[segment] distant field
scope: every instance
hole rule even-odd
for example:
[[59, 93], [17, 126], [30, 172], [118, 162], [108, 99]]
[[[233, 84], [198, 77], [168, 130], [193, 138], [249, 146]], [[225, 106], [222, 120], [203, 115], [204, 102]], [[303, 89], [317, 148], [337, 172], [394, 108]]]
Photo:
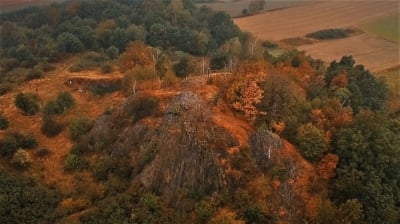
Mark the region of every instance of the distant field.
[[45, 4], [48, 4], [53, 2], [66, 1], [64, 0], [0, 0], [0, 13], [2, 13], [20, 9], [30, 6]]
[[[312, 56], [323, 60], [329, 63], [333, 60], [339, 60], [344, 55], [352, 55], [358, 64], [364, 64], [366, 68], [372, 71], [379, 71], [398, 66], [400, 62], [399, 54], [400, 50], [398, 43], [386, 40], [381, 37], [387, 28], [380, 27], [381, 25], [385, 26], [389, 22], [394, 24], [396, 19], [388, 16], [398, 14], [400, 3], [396, 1], [387, 0], [375, 1], [340, 1], [330, 0], [328, 1], [318, 2], [267, 12], [253, 16], [238, 18], [233, 21], [242, 29], [252, 33], [259, 38], [269, 40], [277, 41], [303, 38], [306, 34], [321, 30], [333, 28], [355, 28], [359, 27], [363, 24], [371, 24], [371, 30], [366, 33], [342, 39], [321, 41], [314, 43], [304, 43], [298, 48], [305, 51]], [[388, 35], [393, 35], [395, 29], [391, 29]], [[373, 36], [370, 32], [377, 33]]]
[[[203, 3], [199, 5], [204, 5], [209, 7], [217, 11], [224, 11], [231, 15], [233, 17], [237, 17], [242, 16], [242, 10], [248, 8], [250, 0], [227, 0], [223, 1], [218, 1], [214, 3]], [[303, 0], [285, 0], [281, 1], [274, 0], [270, 1], [266, 1], [265, 10], [272, 10], [284, 8], [301, 5], [305, 4], [310, 2], [308, 2]]]
[[366, 66], [366, 68], [372, 71], [379, 71], [394, 67], [399, 65], [400, 57], [399, 53], [400, 51], [399, 44], [394, 43], [377, 37], [366, 34], [363, 34], [347, 38], [328, 41], [324, 41], [313, 44], [300, 46], [298, 49], [303, 50], [315, 58], [320, 58], [329, 63], [334, 60], [339, 60], [344, 55], [352, 55], [357, 64], [362, 64]]
[[331, 28], [344, 28], [361, 25], [375, 19], [387, 16], [398, 12], [399, 8], [399, 1], [394, 1], [330, 1], [326, 2], [317, 2], [275, 11], [267, 12], [253, 16], [238, 18], [234, 20], [242, 29], [250, 32], [263, 39], [267, 39], [277, 41], [284, 39], [298, 37], [302, 37], [306, 34], [320, 30]]
[[378, 73], [378, 76], [384, 76], [390, 88], [399, 93], [400, 93], [400, 68], [399, 68], [393, 71], [386, 72], [380, 73]]
[[384, 18], [378, 19], [362, 25], [360, 27], [364, 30], [375, 34], [385, 39], [399, 43], [400, 41], [400, 14], [396, 14], [396, 15], [389, 16]]

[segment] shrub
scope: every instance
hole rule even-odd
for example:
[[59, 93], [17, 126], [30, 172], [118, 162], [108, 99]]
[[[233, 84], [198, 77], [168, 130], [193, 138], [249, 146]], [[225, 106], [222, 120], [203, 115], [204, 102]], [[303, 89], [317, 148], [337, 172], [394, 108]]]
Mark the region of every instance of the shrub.
[[81, 59], [72, 65], [71, 66], [69, 69], [70, 72], [77, 72], [85, 70], [93, 69], [101, 66], [107, 61], [107, 57], [105, 55], [95, 52], [88, 52], [88, 53], [84, 55]]
[[107, 48], [105, 52], [110, 59], [116, 59], [119, 55], [119, 50], [118, 48], [114, 46], [109, 46], [111, 47]]
[[87, 164], [86, 165], [86, 161], [81, 158], [77, 155], [73, 154], [69, 154], [66, 158], [64, 162], [64, 168], [66, 171], [79, 170], [85, 168]]
[[94, 93], [96, 95], [101, 95], [99, 96], [105, 95], [105, 94], [114, 92], [120, 89], [121, 87], [121, 83], [119, 82], [111, 82], [107, 83], [100, 83], [95, 85], [90, 88], [90, 91]]
[[26, 168], [30, 165], [32, 161], [30, 156], [28, 152], [27, 151], [22, 149], [18, 149], [14, 154], [12, 158], [11, 163], [12, 164], [18, 168]]
[[107, 63], [105, 64], [101, 67], [101, 70], [104, 75], [105, 74], [111, 73], [113, 70], [113, 68], [111, 64]]
[[25, 81], [29, 81], [31, 80], [38, 79], [42, 78], [44, 73], [43, 72], [42, 70], [34, 68], [35, 69], [31, 69], [27, 74], [25, 78]]
[[9, 127], [9, 123], [7, 119], [8, 118], [3, 117], [5, 116], [0, 115], [0, 130], [4, 130], [8, 128]]
[[57, 97], [56, 101], [58, 105], [62, 108], [63, 108], [63, 112], [72, 107], [75, 105], [75, 101], [71, 94], [68, 92], [60, 92]]
[[19, 147], [24, 148], [30, 149], [34, 148], [38, 146], [38, 143], [36, 139], [33, 135], [28, 135], [26, 136], [21, 136], [19, 139]]
[[19, 93], [15, 98], [15, 105], [24, 112], [25, 115], [35, 115], [39, 110], [39, 106], [38, 99], [37, 95], [36, 95], [32, 93]]
[[348, 37], [350, 34], [354, 32], [353, 30], [349, 29], [325, 29], [323, 30], [322, 30], [307, 34], [306, 37], [311, 38], [323, 40], [326, 39], [335, 39]]
[[75, 101], [71, 94], [68, 92], [60, 92], [57, 97], [55, 101], [48, 101], [45, 106], [44, 109], [44, 114], [48, 115], [61, 114], [63, 113], [75, 105]]
[[86, 118], [77, 118], [73, 120], [72, 120], [69, 125], [71, 138], [74, 140], [76, 140], [80, 137], [85, 134], [91, 129], [92, 125], [90, 121]]
[[49, 115], [60, 114], [62, 113], [62, 109], [59, 106], [56, 101], [51, 100], [47, 102], [44, 107], [43, 112], [45, 115]]
[[18, 147], [18, 143], [15, 137], [11, 136], [5, 136], [4, 138], [0, 140], [0, 155], [3, 156], [11, 155], [16, 151]]
[[128, 111], [126, 111], [129, 116], [132, 116], [132, 119], [135, 123], [145, 117], [155, 115], [159, 110], [159, 102], [157, 98], [148, 96], [140, 95], [129, 105]]
[[45, 117], [42, 124], [41, 129], [41, 133], [50, 138], [56, 137], [57, 135], [63, 131], [64, 127], [64, 125], [53, 120], [51, 118]]

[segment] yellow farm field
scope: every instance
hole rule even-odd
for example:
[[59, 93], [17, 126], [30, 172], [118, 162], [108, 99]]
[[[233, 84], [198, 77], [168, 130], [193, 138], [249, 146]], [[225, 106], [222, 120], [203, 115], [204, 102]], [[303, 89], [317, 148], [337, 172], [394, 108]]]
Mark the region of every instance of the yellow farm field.
[[262, 39], [277, 41], [288, 38], [301, 37], [309, 33], [320, 30], [331, 28], [345, 28], [353, 26], [357, 26], [378, 18], [397, 13], [399, 9], [399, 1], [380, 1], [339, 1], [317, 2], [310, 4], [303, 5], [265, 13], [252, 16], [235, 19], [235, 23], [242, 29], [250, 32]]
[[330, 62], [334, 60], [340, 60], [343, 55], [352, 55], [357, 64], [363, 64], [371, 71], [379, 71], [397, 66], [400, 61], [399, 49], [399, 44], [394, 43], [381, 38], [366, 34], [362, 34], [344, 39], [325, 41], [309, 45], [304, 45], [297, 48], [303, 50], [315, 58], [320, 58], [327, 62]]
[[[399, 11], [400, 2], [388, 0], [374, 1], [335, 1], [331, 0], [326, 2], [317, 2], [310, 4], [265, 13], [254, 16], [241, 18], [234, 20], [242, 29], [250, 32], [261, 39], [278, 41], [290, 38], [304, 37], [308, 33], [331, 28], [357, 28], [364, 24], [398, 13]], [[374, 72], [380, 71], [395, 67], [400, 65], [400, 52], [399, 43], [387, 41], [378, 35], [368, 32], [363, 34], [342, 39], [338, 39], [318, 42], [298, 47], [315, 58], [321, 59], [329, 63], [333, 60], [339, 60], [344, 55], [352, 55], [358, 64], [364, 64], [366, 68]]]

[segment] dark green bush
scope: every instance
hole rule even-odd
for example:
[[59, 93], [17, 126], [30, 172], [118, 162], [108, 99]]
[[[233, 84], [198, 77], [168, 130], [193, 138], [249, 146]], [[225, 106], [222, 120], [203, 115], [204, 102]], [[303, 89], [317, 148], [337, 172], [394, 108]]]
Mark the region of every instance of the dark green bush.
[[56, 101], [51, 100], [47, 102], [44, 107], [43, 112], [45, 115], [49, 115], [60, 114], [63, 112], [61, 107], [58, 105]]
[[83, 169], [87, 167], [87, 163], [84, 159], [77, 155], [73, 154], [69, 154], [66, 158], [64, 162], [64, 169], [67, 171], [79, 170]]
[[69, 125], [70, 131], [70, 135], [73, 140], [77, 140], [80, 137], [87, 133], [92, 127], [92, 122], [90, 121], [86, 118], [76, 118], [71, 121]]
[[70, 72], [78, 72], [80, 71], [93, 69], [101, 66], [108, 60], [107, 56], [104, 55], [100, 53], [94, 52], [89, 52], [84, 55], [84, 56], [80, 58], [80, 60], [73, 64], [69, 69]]
[[55, 101], [48, 101], [45, 106], [43, 112], [45, 113], [43, 114], [50, 115], [61, 114], [65, 112], [69, 109], [75, 105], [75, 101], [71, 94], [68, 92], [60, 92], [57, 97]]
[[1, 115], [0, 116], [0, 130], [4, 130], [8, 128], [9, 126], [9, 122], [6, 117], [5, 117]]
[[157, 114], [159, 111], [159, 102], [157, 98], [148, 96], [140, 95], [132, 101], [128, 108], [128, 110], [126, 111], [129, 116], [132, 116], [132, 120], [135, 122], [140, 120], [143, 118]]
[[61, 123], [57, 122], [52, 119], [48, 117], [43, 118], [43, 122], [41, 128], [41, 133], [50, 138], [56, 137], [56, 136], [64, 130], [64, 125]]
[[111, 64], [107, 63], [105, 64], [101, 67], [101, 70], [104, 75], [105, 74], [111, 73], [113, 70], [113, 68]]
[[343, 38], [347, 37], [353, 33], [354, 31], [350, 29], [324, 29], [326, 30], [322, 30], [307, 34], [306, 37], [311, 38], [323, 40], [328, 39], [334, 39]]
[[90, 91], [94, 93], [96, 95], [102, 96], [108, 93], [111, 93], [116, 91], [122, 88], [120, 82], [110, 82], [108, 83], [101, 83], [97, 84], [90, 88]]
[[37, 147], [38, 145], [38, 143], [36, 139], [33, 135], [29, 135], [25, 136], [21, 136], [18, 140], [19, 140], [19, 147], [27, 149], [31, 149]]
[[24, 112], [25, 115], [34, 115], [39, 111], [39, 107], [38, 96], [32, 93], [19, 93], [15, 98], [15, 105]]
[[116, 59], [119, 55], [119, 50], [118, 48], [114, 46], [109, 46], [111, 47], [107, 48], [105, 52], [110, 59]]
[[25, 80], [28, 81], [36, 79], [38, 79], [42, 78], [44, 73], [43, 72], [42, 70], [38, 69], [34, 69], [36, 68], [32, 69], [27, 73]]
[[18, 143], [16, 138], [12, 136], [5, 136], [4, 138], [0, 139], [0, 154], [1, 156], [5, 156], [12, 155], [18, 148]]
[[75, 105], [75, 101], [71, 94], [68, 92], [60, 92], [58, 95], [56, 100], [57, 104], [58, 104], [64, 108], [66, 108], [63, 110], [70, 108]]

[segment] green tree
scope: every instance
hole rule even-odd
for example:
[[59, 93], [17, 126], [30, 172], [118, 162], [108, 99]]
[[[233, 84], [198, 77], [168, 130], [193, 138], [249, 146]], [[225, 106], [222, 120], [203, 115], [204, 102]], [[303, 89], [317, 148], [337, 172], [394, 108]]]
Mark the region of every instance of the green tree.
[[57, 44], [58, 50], [64, 53], [74, 53], [82, 51], [84, 46], [83, 45], [79, 38], [77, 37], [73, 34], [66, 32], [64, 32], [57, 37]]
[[356, 115], [354, 124], [350, 127], [341, 130], [336, 136], [337, 140], [334, 143], [335, 150], [340, 159], [337, 168], [337, 177], [331, 186], [332, 192], [332, 197], [339, 202], [343, 202], [349, 199], [356, 199], [363, 205], [363, 211], [364, 223], [396, 223], [396, 202], [398, 202], [400, 197], [400, 189], [398, 184], [400, 180], [400, 134], [397, 119], [393, 119], [382, 113], [377, 113], [369, 111], [361, 111]]
[[217, 43], [219, 45], [223, 44], [226, 41], [239, 35], [240, 32], [238, 27], [234, 24], [231, 18], [227, 13], [223, 12], [217, 12], [210, 18], [208, 23], [210, 32], [213, 38]]
[[302, 155], [308, 160], [312, 162], [318, 162], [322, 157], [327, 148], [325, 141], [325, 137], [323, 132], [312, 124], [313, 123], [308, 123], [304, 125], [301, 125], [297, 130], [296, 141]]
[[189, 57], [191, 56], [182, 56], [179, 60], [173, 67], [173, 69], [175, 73], [178, 77], [185, 77], [190, 74], [193, 74], [195, 70], [195, 62]]
[[15, 100], [15, 105], [24, 112], [25, 115], [35, 115], [39, 110], [39, 105], [38, 96], [32, 93], [20, 93], [16, 95]]

